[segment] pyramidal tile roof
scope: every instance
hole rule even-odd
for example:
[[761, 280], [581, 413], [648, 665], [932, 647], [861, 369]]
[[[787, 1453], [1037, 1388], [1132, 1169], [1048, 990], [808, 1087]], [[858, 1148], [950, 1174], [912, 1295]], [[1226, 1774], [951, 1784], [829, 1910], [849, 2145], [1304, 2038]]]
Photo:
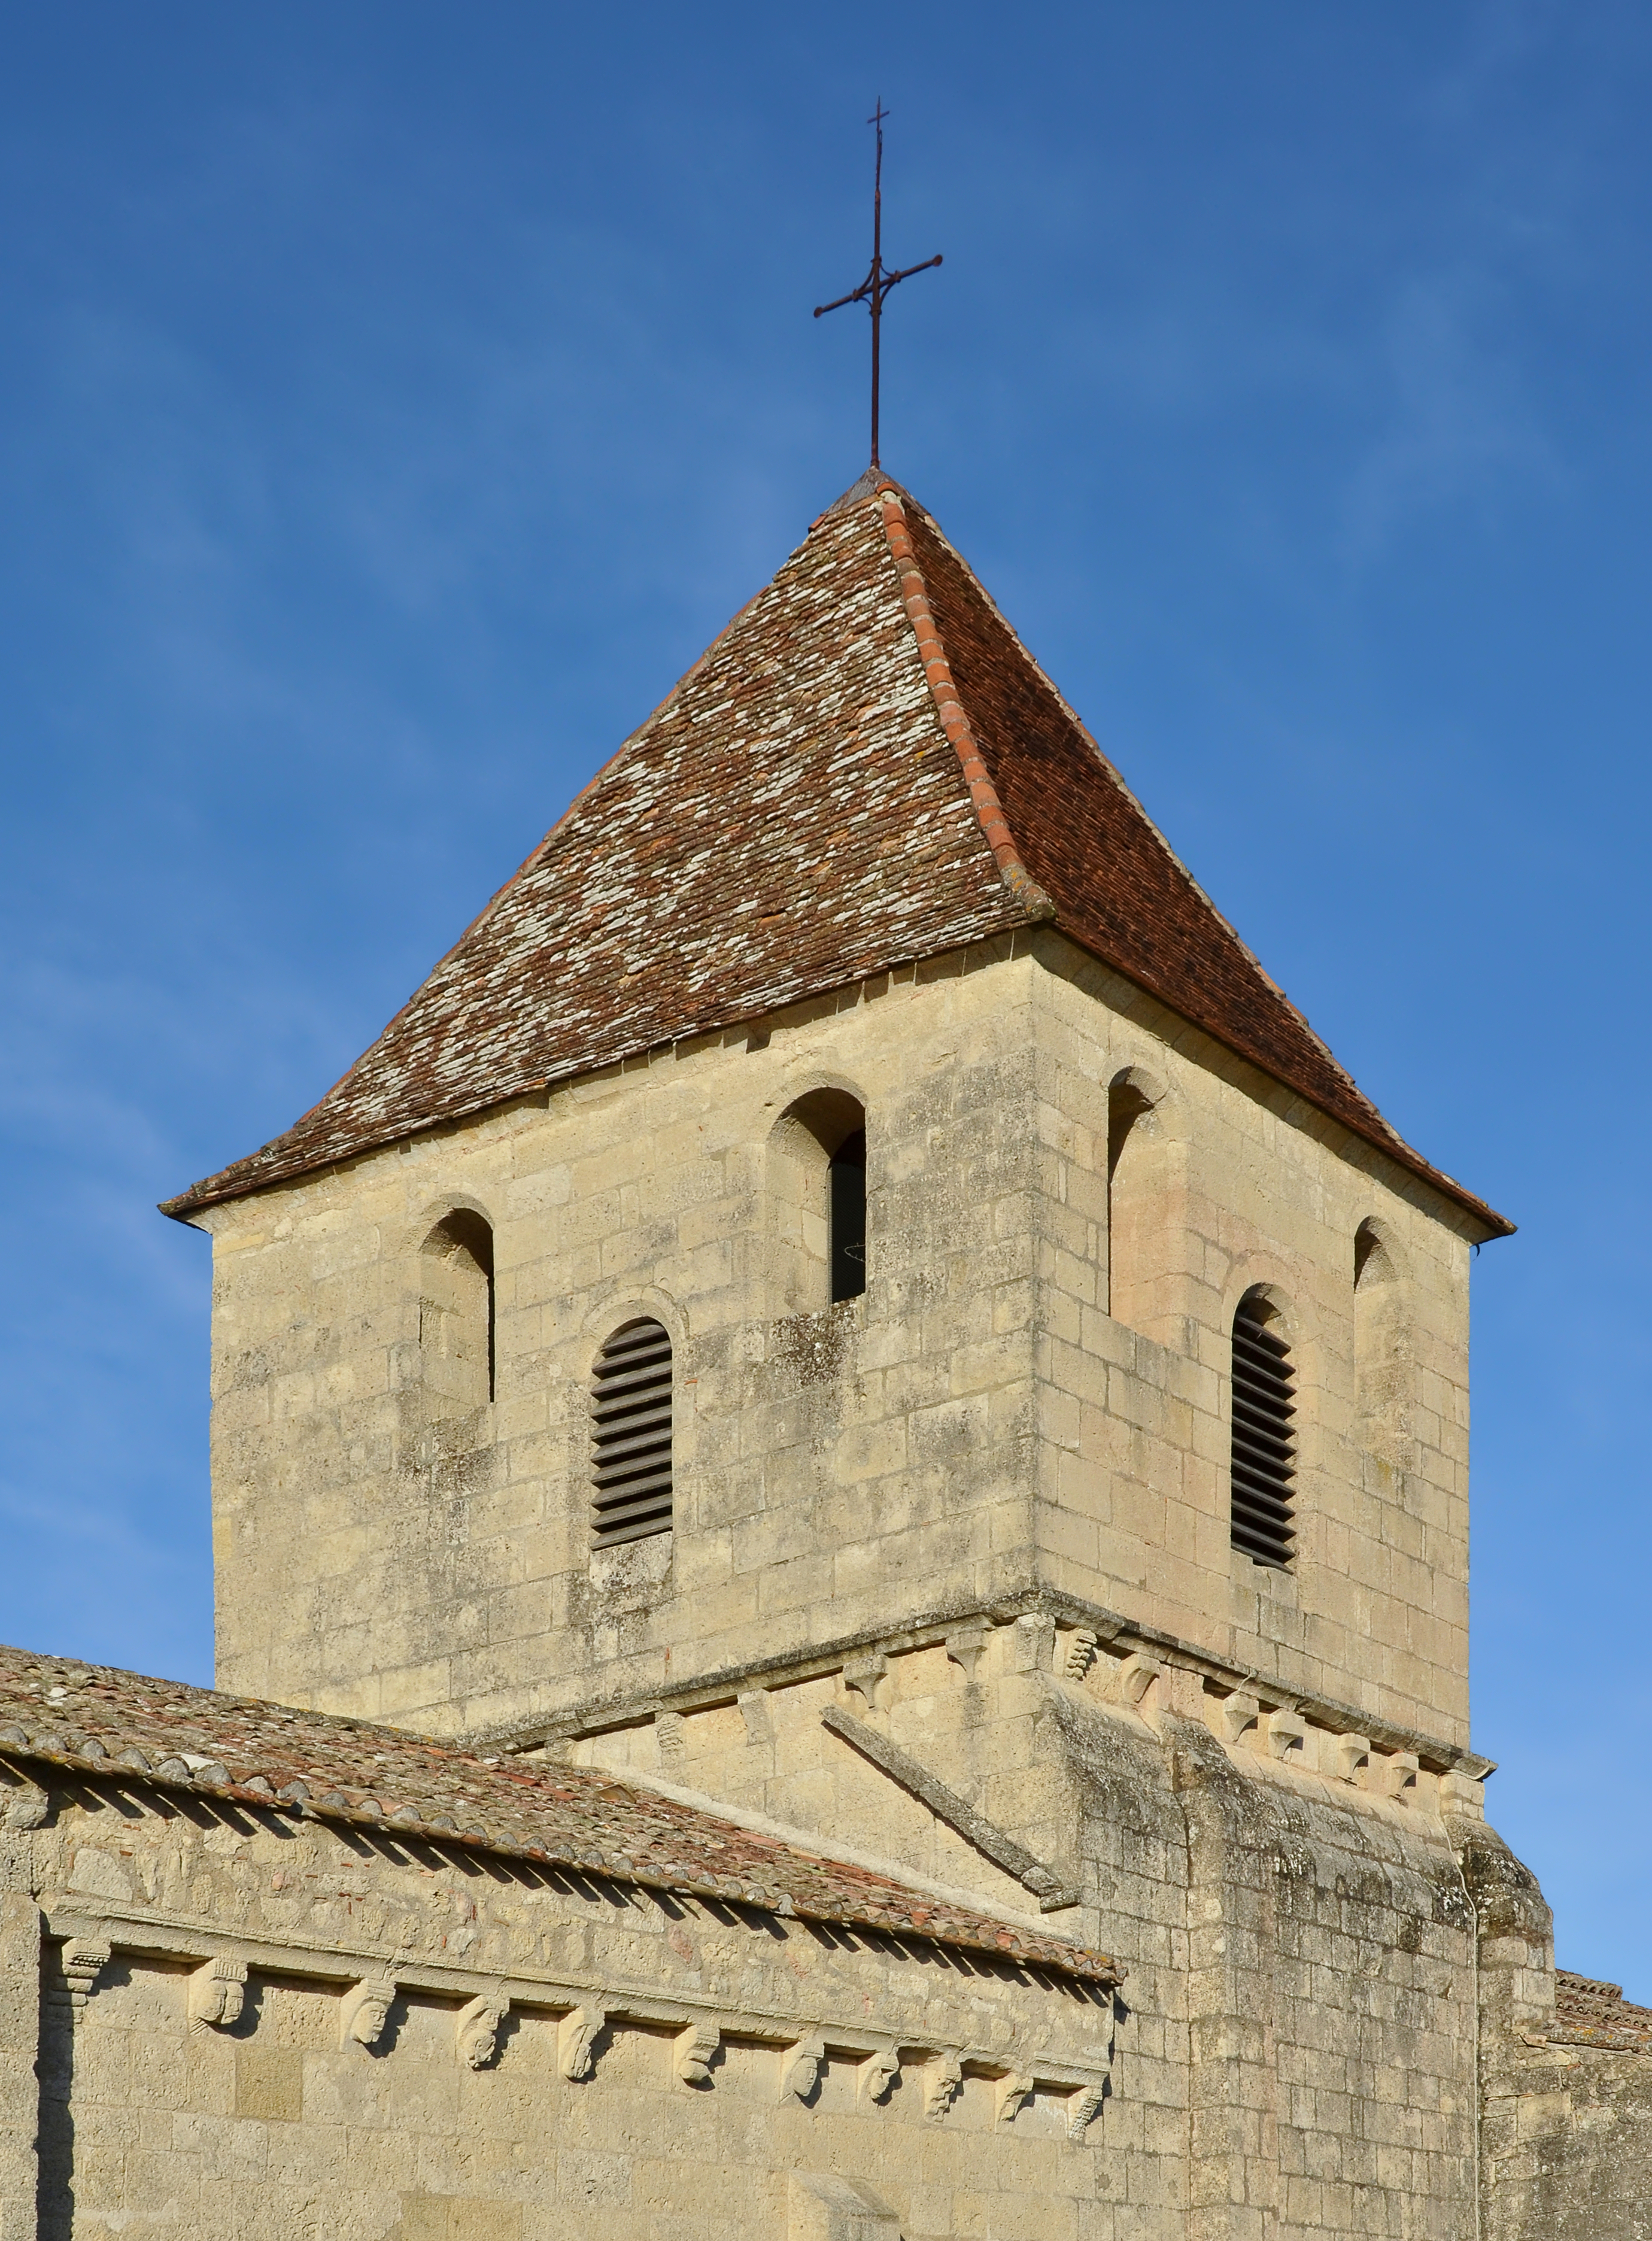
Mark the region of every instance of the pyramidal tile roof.
[[806, 540], [595, 778], [359, 1060], [293, 1128], [164, 1206], [179, 1218], [682, 1037], [719, 1028], [993, 935], [1047, 922], [1443, 1193], [1500, 1235], [1512, 1226], [1408, 1147], [1354, 1083], [1189, 875], [932, 519], [891, 477], [870, 471], [813, 525]]

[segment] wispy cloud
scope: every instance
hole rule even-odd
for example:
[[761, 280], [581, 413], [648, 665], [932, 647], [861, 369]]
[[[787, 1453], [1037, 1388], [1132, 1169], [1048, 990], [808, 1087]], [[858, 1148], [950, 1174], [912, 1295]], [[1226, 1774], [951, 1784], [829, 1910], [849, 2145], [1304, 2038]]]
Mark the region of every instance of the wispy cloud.
[[1378, 358], [1379, 428], [1364, 444], [1344, 484], [1341, 543], [1345, 558], [1357, 563], [1384, 554], [1408, 525], [1445, 507], [1475, 502], [1495, 505], [1511, 484], [1558, 488], [1564, 478], [1562, 463], [1523, 383], [1513, 351], [1488, 340], [1497, 290], [1482, 274], [1461, 271], [1408, 276], [1398, 288], [1383, 324]]

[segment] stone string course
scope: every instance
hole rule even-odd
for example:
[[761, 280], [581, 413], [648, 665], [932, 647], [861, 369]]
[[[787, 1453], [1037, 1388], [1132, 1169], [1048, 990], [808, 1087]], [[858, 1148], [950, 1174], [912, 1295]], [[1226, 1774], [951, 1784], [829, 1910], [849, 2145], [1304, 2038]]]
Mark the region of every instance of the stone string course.
[[932, 2120], [946, 2116], [966, 2075], [1016, 2086], [999, 2119], [1007, 2121], [1038, 2087], [1068, 2101], [1067, 2137], [1080, 2139], [1105, 2097], [1110, 2055], [1110, 2005], [1103, 1995], [1084, 2051], [1018, 2051], [1012, 2064], [995, 2046], [966, 2041], [940, 2044], [868, 2015], [824, 2014], [805, 2027], [793, 2017], [613, 1982], [576, 1983], [522, 1975], [485, 1976], [458, 1968], [242, 1933], [226, 1950], [223, 1924], [45, 1893], [43, 1923], [74, 2015], [81, 2014], [122, 1955], [150, 1961], [209, 1956], [181, 1979], [184, 2025], [192, 2034], [233, 2031], [251, 2011], [261, 1981], [298, 1979], [321, 1988], [337, 2003], [336, 2042], [340, 2048], [393, 2049], [396, 2002], [418, 1997], [451, 2015], [453, 2062], [472, 2071], [491, 2068], [503, 2057], [507, 2018], [539, 2015], [556, 2023], [558, 2074], [570, 2084], [594, 2080], [619, 2029], [670, 2032], [675, 2042], [673, 2072], [685, 2085], [712, 2084], [721, 2047], [732, 2039], [766, 2048], [772, 2056], [775, 2100], [808, 2099], [829, 2051], [860, 2070], [855, 2097], [865, 2107], [884, 2107], [901, 2064], [921, 2074], [921, 2112]]
[[[1005, 2231], [1026, 2231], [1049, 2203], [1103, 2202], [1115, 1995], [1101, 1980], [866, 1923], [811, 1922], [715, 1894], [667, 1890], [421, 1834], [406, 1824], [297, 1815], [202, 1768], [188, 1785], [90, 1754], [26, 1758], [14, 1748], [0, 1776], [0, 1806], [30, 1792], [43, 1806], [0, 1833], [0, 2231], [10, 2241], [128, 2228], [263, 2241], [298, 2233], [469, 2241], [563, 2241], [575, 2210], [594, 2240], [826, 2241], [789, 2211], [793, 2172], [900, 2209], [900, 2230], [919, 2237], [953, 2231], [986, 2202]], [[217, 1747], [224, 1771], [239, 1771], [229, 1729], [187, 1736]], [[74, 1691], [86, 1669], [50, 1665], [51, 1687]]]
[[[917, 1618], [893, 1632], [872, 1632], [824, 1646], [808, 1658], [792, 1657], [781, 1670], [760, 1662], [646, 1692], [643, 1698], [588, 1701], [578, 1712], [482, 1729], [465, 1739], [471, 1750], [519, 1754], [628, 1725], [748, 1702], [752, 1695], [815, 1676], [852, 1672], [859, 1660], [883, 1661], [940, 1643], [971, 1675], [993, 1629], [1026, 1618], [1039, 1639], [1053, 1639], [1054, 1669], [1099, 1691], [1113, 1691], [1116, 1666], [1129, 1660], [1143, 1682], [1131, 1701], [1140, 1703], [1147, 1682], [1168, 1671], [1187, 1676], [1192, 1687], [1211, 1697], [1212, 1728], [1229, 1742], [1266, 1714], [1294, 1714], [1338, 1743], [1351, 1737], [1363, 1756], [1410, 1756], [1431, 1776], [1458, 1775], [1476, 1790], [1495, 1769], [1495, 1762], [1433, 1735], [1379, 1721], [1355, 1707], [1303, 1691], [1281, 1691], [1276, 1680], [1251, 1668], [1225, 1664], [1191, 1643], [1078, 1599], [1035, 1590], [987, 1606], [962, 1606], [946, 1615]], [[1231, 1709], [1241, 1704], [1250, 1708], [1235, 1731]], [[1344, 1752], [1337, 1758], [1338, 1772], [1347, 1778]]]

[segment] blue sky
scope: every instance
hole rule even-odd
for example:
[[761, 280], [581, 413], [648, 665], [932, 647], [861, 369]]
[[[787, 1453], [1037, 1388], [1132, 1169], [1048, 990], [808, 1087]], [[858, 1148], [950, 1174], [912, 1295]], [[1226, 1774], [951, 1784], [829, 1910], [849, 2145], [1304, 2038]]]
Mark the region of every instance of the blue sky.
[[1216, 4], [704, 10], [333, 5], [232, 10], [160, 4], [10, 11], [0, 86], [0, 643], [7, 812], [0, 834], [0, 1122], [9, 1279], [0, 1292], [0, 1636], [191, 1679], [211, 1676], [205, 1385], [208, 1246], [152, 1204], [278, 1131], [353, 1058], [586, 778], [864, 464], [864, 324], [808, 315], [864, 271], [872, 98], [891, 107], [886, 242], [899, 263], [946, 252], [890, 309], [884, 458], [940, 518], [1196, 872], [1341, 1058], [1415, 1143], [1522, 1223], [1475, 1264], [1475, 1724], [1499, 1825], [1544, 1878], [1565, 1963], [1652, 1997], [1645, 1617], [1649, 1584], [1646, 945], [1652, 385], [1652, 17], [1628, 4]]

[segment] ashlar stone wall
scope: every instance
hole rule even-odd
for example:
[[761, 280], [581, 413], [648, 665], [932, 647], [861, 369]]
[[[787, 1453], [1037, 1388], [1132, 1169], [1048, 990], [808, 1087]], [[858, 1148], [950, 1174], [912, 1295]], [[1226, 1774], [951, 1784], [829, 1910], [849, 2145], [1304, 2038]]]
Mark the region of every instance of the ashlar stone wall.
[[735, 1904], [654, 1894], [623, 1883], [144, 1790], [77, 1781], [54, 1789], [47, 1824], [0, 1837], [3, 2076], [38, 2092], [37, 2128], [23, 2091], [0, 2126], [0, 2233], [18, 2241], [37, 2230], [45, 2241], [102, 2231], [373, 2241], [559, 2241], [574, 2230], [599, 2241], [915, 2241], [988, 2231], [1020, 2241], [1170, 2237], [1171, 2224], [1126, 2200], [1132, 2160], [1105, 2095], [1115, 2020], [1106, 1987], [919, 1941], [814, 1927]]
[[1643, 2035], [1635, 2047], [1583, 2044], [1591, 2034], [1557, 2027], [1552, 1916], [1535, 1878], [1489, 1829], [1470, 1825], [1458, 1831], [1466, 1881], [1475, 1908], [1482, 2023], [1481, 2059], [1482, 2117], [1480, 2144], [1483, 2241], [1646, 2241], [1652, 2233], [1652, 2044]]
[[1473, 2231], [1476, 2021], [1474, 1923], [1452, 1831], [1484, 1830], [1480, 1781], [1286, 1706], [1036, 1609], [1001, 1623], [982, 1621], [724, 1699], [685, 1687], [670, 1709], [625, 1725], [569, 1723], [548, 1749], [817, 1836], [1008, 1908], [1049, 1894], [1051, 1927], [1117, 1955], [1127, 1971], [1114, 2060], [1113, 2134], [1132, 2171], [1126, 2198], [1179, 2210], [1184, 2233], [1229, 2241], [1401, 2233], [1467, 2238]]
[[[984, 947], [589, 1079], [204, 1215], [215, 1235], [214, 1480], [221, 1681], [253, 1692], [452, 1732], [812, 1648], [823, 1640], [1048, 1582], [1278, 1680], [1466, 1743], [1466, 1216], [1053, 936]], [[619, 1321], [656, 1315], [676, 1346], [677, 1526], [670, 1536], [593, 1555], [589, 1547], [588, 1381], [593, 1352]], [[1301, 1373], [1300, 1561], [1285, 1575], [1234, 1556], [1227, 1540], [1227, 1334], [1240, 1296], [1258, 1283], [1276, 1294]], [[822, 1091], [856, 1097], [866, 1110], [870, 1231], [865, 1298], [797, 1313], [796, 1164], [786, 1147], [786, 1116]], [[1145, 1330], [1108, 1314], [1107, 1097], [1120, 1073], [1145, 1084], [1163, 1191], [1160, 1274], [1135, 1281]], [[1407, 1350], [1401, 1462], [1354, 1442], [1354, 1239], [1377, 1222], [1403, 1299]], [[497, 1398], [467, 1406], [451, 1348], [430, 1361], [420, 1329], [448, 1331], [452, 1271], [424, 1248], [439, 1225], [472, 1212], [492, 1226]]]

